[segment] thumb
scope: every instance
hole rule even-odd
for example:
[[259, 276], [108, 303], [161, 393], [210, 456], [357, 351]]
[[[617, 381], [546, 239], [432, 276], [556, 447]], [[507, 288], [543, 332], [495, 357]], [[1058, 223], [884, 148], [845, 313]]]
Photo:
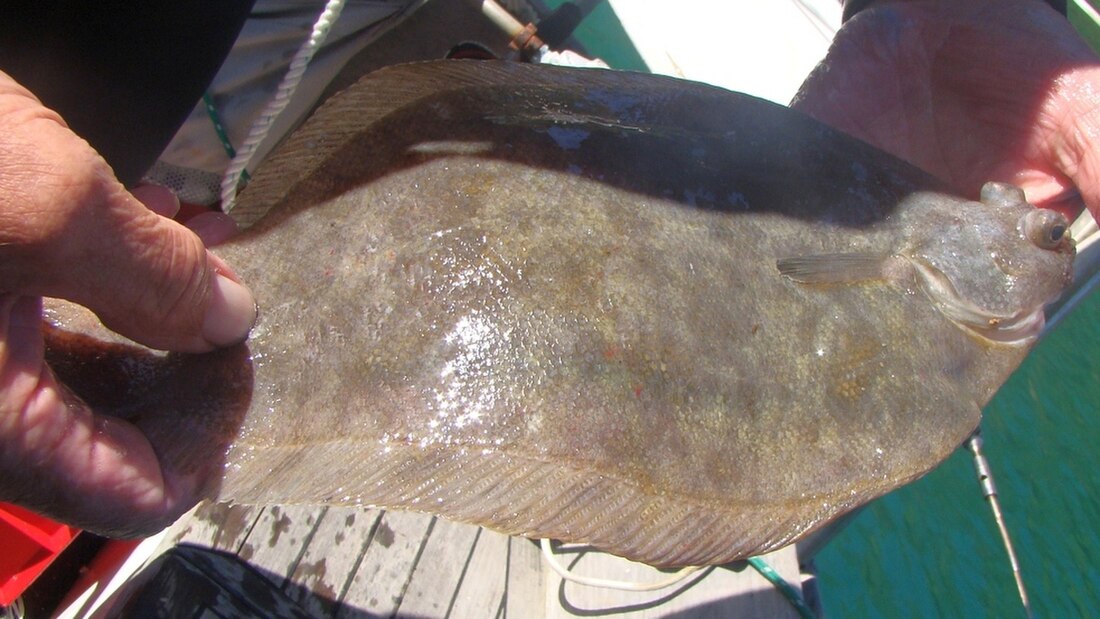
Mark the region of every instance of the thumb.
[[255, 317], [254, 300], [228, 267], [207, 252], [199, 238], [187, 228], [147, 208], [116, 180], [109, 166], [88, 144], [70, 131], [55, 113], [42, 106], [30, 93], [0, 76], [0, 290], [23, 295], [62, 297], [90, 308], [114, 331], [155, 348], [197, 352], [237, 342], [245, 337]]
[[[119, 186], [109, 195], [100, 217], [85, 224], [86, 233], [79, 233], [73, 225], [68, 228], [75, 233], [58, 237], [56, 252], [58, 266], [72, 265], [50, 295], [69, 299], [94, 311], [106, 326], [119, 333], [155, 348], [197, 352], [238, 342], [246, 336], [255, 318], [255, 303], [250, 293], [226, 264], [208, 252], [194, 231], [152, 211]], [[142, 197], [147, 201], [157, 192], [171, 195], [167, 189], [146, 187]]]
[[1055, 107], [1051, 114], [1056, 128], [1046, 142], [1046, 157], [1058, 171], [1070, 180], [1094, 218], [1100, 222], [1100, 66], [1077, 68], [1060, 77]]
[[169, 524], [201, 498], [204, 471], [186, 473], [161, 466], [157, 452], [142, 431], [119, 417], [97, 414], [59, 383], [50, 368], [44, 365], [40, 299], [0, 293], [0, 446], [0, 498], [102, 535], [122, 536], [149, 535]]

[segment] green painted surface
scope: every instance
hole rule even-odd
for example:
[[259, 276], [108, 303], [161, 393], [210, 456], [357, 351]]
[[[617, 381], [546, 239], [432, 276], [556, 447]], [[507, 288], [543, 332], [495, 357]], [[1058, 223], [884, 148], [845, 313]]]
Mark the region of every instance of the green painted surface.
[[[574, 37], [583, 44], [590, 55], [602, 59], [613, 69], [640, 71], [647, 71], [648, 67], [635, 49], [617, 16], [607, 2], [600, 2], [574, 32]], [[544, 3], [551, 9], [558, 9], [566, 0], [548, 0]]]
[[[1095, 50], [1100, 48], [1100, 24], [1095, 23], [1073, 0], [1069, 0], [1067, 8], [1067, 15], [1069, 19], [1081, 35], [1090, 45]], [[1095, 9], [1096, 3], [1090, 3]]]

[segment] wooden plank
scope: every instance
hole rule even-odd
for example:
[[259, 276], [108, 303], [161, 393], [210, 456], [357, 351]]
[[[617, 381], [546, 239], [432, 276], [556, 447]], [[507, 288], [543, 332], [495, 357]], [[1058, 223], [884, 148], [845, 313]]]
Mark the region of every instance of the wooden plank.
[[314, 616], [332, 616], [343, 597], [375, 528], [382, 514], [381, 510], [352, 506], [348, 507], [331, 507], [326, 511], [285, 588], [287, 595]]
[[535, 617], [545, 617], [548, 608], [547, 579], [544, 572], [550, 570], [544, 564], [537, 545], [527, 538], [513, 537], [509, 539], [506, 573], [506, 585], [504, 605], [504, 616], [508, 619], [525, 619]]
[[240, 548], [239, 556], [266, 575], [276, 587], [281, 587], [289, 575], [293, 573], [325, 509], [321, 507], [308, 505], [298, 505], [280, 506], [275, 505], [265, 508]]
[[[545, 564], [535, 543], [420, 514], [351, 508], [270, 507], [263, 510], [254, 526], [248, 524], [247, 510], [214, 505], [196, 513], [185, 538], [232, 546], [245, 529], [249, 529], [241, 554], [313, 616], [369, 616], [470, 617], [572, 617], [613, 614], [618, 617], [797, 617], [793, 608], [770, 583], [745, 564], [707, 569], [674, 586], [654, 592], [627, 592], [565, 583]], [[647, 582], [663, 578], [668, 574], [603, 553], [565, 551], [559, 559], [581, 575]], [[772, 567], [796, 587], [801, 583], [796, 551], [791, 547], [765, 557]]]
[[237, 553], [263, 508], [257, 506], [220, 503], [202, 502], [186, 518], [182, 518], [173, 526], [177, 531], [170, 535], [171, 543], [187, 543]]
[[[207, 523], [201, 526], [195, 519], [197, 513], [204, 508], [207, 502], [201, 502], [183, 515], [165, 530], [160, 542], [147, 557], [144, 565], [147, 565], [165, 552], [173, 548], [185, 538], [196, 538], [213, 539], [214, 533]], [[200, 534], [200, 529], [209, 529], [210, 533]]]
[[277, 589], [271, 586], [263, 575], [233, 554], [196, 546], [175, 548], [164, 555], [148, 569], [155, 572], [147, 586], [141, 589], [126, 605], [124, 617], [277, 617], [289, 619], [308, 619], [309, 615]]
[[180, 543], [190, 543], [201, 546], [210, 547], [218, 532], [219, 528], [210, 518], [210, 514], [215, 504], [205, 501], [199, 504], [173, 524], [166, 540], [170, 547]]
[[467, 524], [462, 524], [439, 518], [429, 535], [423, 551], [424, 559], [417, 564], [407, 589], [399, 606], [398, 613], [403, 616], [418, 617], [447, 617], [471, 558], [473, 549], [481, 528]]
[[217, 504], [219, 507], [217, 511], [216, 521], [219, 525], [218, 533], [211, 545], [212, 548], [234, 553], [238, 553], [263, 511], [263, 507], [254, 505], [222, 504]]
[[397, 511], [386, 511], [381, 518], [344, 597], [342, 607], [338, 616], [350, 619], [361, 619], [364, 612], [374, 616], [389, 617], [396, 613], [420, 556], [425, 538], [433, 524], [434, 518], [425, 514]]
[[506, 585], [509, 545], [509, 537], [493, 531], [482, 529], [479, 534], [468, 563], [453, 604], [448, 615], [449, 619], [482, 619], [492, 611], [502, 608]]

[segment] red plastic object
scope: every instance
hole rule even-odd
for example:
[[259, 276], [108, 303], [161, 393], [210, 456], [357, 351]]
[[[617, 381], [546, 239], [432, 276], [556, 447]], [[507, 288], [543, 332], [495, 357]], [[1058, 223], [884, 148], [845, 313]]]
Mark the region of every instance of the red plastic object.
[[16, 506], [0, 503], [0, 572], [0, 606], [7, 606], [22, 594], [79, 533], [79, 529], [56, 523], [46, 518]]

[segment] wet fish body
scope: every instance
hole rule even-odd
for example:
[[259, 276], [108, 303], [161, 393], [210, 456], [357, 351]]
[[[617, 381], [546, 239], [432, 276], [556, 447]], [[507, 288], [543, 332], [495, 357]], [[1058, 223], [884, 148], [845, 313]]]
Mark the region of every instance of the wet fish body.
[[[584, 542], [654, 565], [721, 563], [777, 548], [935, 467], [976, 428], [982, 407], [1025, 355], [1042, 322], [1041, 307], [1066, 285], [1073, 252], [1059, 221], [1028, 206], [1014, 188], [989, 184], [979, 202], [948, 196], [928, 175], [781, 106], [705, 86], [647, 75], [452, 61], [395, 67], [373, 74], [327, 104], [272, 157], [243, 195], [235, 215], [256, 224], [218, 252], [236, 268], [261, 303], [261, 318], [245, 346], [204, 356], [145, 356], [147, 369], [118, 380], [131, 391], [113, 403], [148, 433], [168, 465], [188, 469], [221, 465], [220, 499], [262, 503], [357, 503], [422, 510], [516, 534]], [[69, 340], [57, 334], [51, 359], [78, 393], [109, 408], [86, 384]], [[136, 349], [115, 350], [132, 365]]]

